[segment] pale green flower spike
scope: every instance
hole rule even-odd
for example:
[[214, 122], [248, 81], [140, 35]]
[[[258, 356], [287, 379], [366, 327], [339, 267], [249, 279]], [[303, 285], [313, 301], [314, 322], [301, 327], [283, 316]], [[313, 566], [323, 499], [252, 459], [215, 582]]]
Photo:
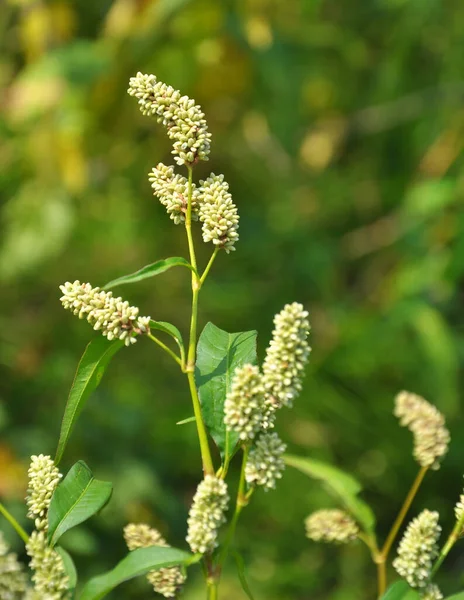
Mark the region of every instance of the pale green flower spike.
[[200, 197], [199, 216], [200, 220], [203, 224], [202, 231], [203, 239], [205, 243], [212, 242], [217, 248], [222, 248], [228, 253], [235, 250], [235, 244], [239, 238], [237, 231], [239, 220], [237, 209], [228, 190], [229, 188], [228, 183], [224, 181], [224, 176], [212, 174], [205, 180], [200, 180]]
[[291, 407], [294, 400], [300, 392], [302, 386], [301, 381], [305, 367], [307, 363], [311, 349], [306, 341], [310, 328], [308, 318], [308, 313], [301, 304], [295, 302], [284, 307], [282, 311], [275, 316], [274, 321], [275, 326], [263, 365], [263, 382], [265, 387], [269, 426], [273, 425], [273, 413], [283, 406]]
[[444, 597], [437, 585], [433, 584], [431, 584], [420, 594], [421, 600], [443, 600]]
[[32, 532], [26, 547], [27, 554], [31, 557], [30, 566], [34, 572], [32, 579], [34, 586], [34, 590], [39, 598], [50, 600], [66, 600], [70, 598], [70, 594], [68, 590], [69, 579], [65, 572], [63, 561], [60, 555], [54, 550], [48, 546], [46, 530]]
[[27, 577], [22, 564], [18, 562], [16, 554], [9, 552], [10, 549], [3, 536], [2, 532], [0, 532], [0, 600], [23, 600], [27, 587]]
[[252, 440], [262, 427], [264, 412], [264, 388], [259, 368], [250, 364], [246, 364], [235, 370], [230, 390], [226, 397], [224, 408], [225, 415], [224, 422], [228, 430], [238, 432], [240, 440]]
[[186, 539], [193, 553], [199, 553], [203, 554], [212, 552], [217, 546], [218, 529], [225, 521], [225, 513], [228, 507], [229, 499], [227, 488], [227, 484], [222, 480], [210, 475], [206, 475], [203, 481], [201, 481], [194, 496], [188, 519], [188, 533]]
[[73, 283], [67, 282], [59, 288], [64, 293], [60, 299], [64, 308], [70, 310], [81, 319], [86, 318], [95, 330], [101, 330], [102, 334], [110, 340], [117, 339], [123, 340], [126, 346], [136, 342], [136, 336], [149, 332], [150, 317], [139, 317], [139, 308], [130, 305], [120, 297], [114, 298], [111, 291], [107, 292], [102, 290], [98, 287], [94, 288], [88, 283], [82, 283], [77, 280]]
[[464, 515], [464, 494], [461, 494], [459, 500], [456, 505], [454, 509], [456, 520], [459, 521]]
[[305, 521], [306, 534], [309, 539], [317, 542], [321, 542], [341, 544], [348, 543], [356, 539], [359, 533], [359, 528], [355, 521], [344, 511], [337, 509], [324, 509], [316, 511], [307, 517]]
[[434, 559], [438, 556], [439, 551], [437, 542], [441, 532], [441, 528], [438, 523], [439, 514], [425, 509], [419, 516], [412, 520], [408, 526], [398, 548], [398, 557], [393, 561], [393, 565], [399, 575], [405, 579], [411, 587], [418, 588], [427, 588], [430, 582], [430, 577]]
[[205, 115], [195, 101], [184, 95], [170, 86], [157, 80], [156, 76], [147, 74], [139, 73], [130, 79], [128, 93], [137, 98], [141, 112], [148, 116], [155, 116], [158, 122], [165, 126], [169, 138], [174, 141], [172, 153], [175, 161], [178, 165], [191, 165], [200, 160], [208, 160], [211, 142], [211, 135], [208, 131]]
[[35, 520], [35, 525], [37, 530], [47, 529], [48, 525], [47, 520], [47, 514], [52, 496], [62, 476], [50, 456], [41, 455], [37, 456], [31, 456], [31, 461], [28, 473], [29, 481], [26, 499], [28, 510], [28, 517]]
[[245, 469], [245, 476], [247, 483], [251, 486], [256, 485], [263, 486], [266, 491], [275, 488], [277, 480], [281, 478], [285, 467], [285, 463], [282, 456], [286, 449], [286, 445], [281, 441], [277, 433], [263, 433], [257, 440], [255, 447], [251, 449]]
[[[149, 572], [146, 578], [153, 587], [154, 591], [162, 595], [167, 598], [172, 598], [176, 596], [185, 582], [186, 576], [179, 567], [175, 567], [163, 568]], [[158, 531], [145, 524], [128, 524], [124, 529], [124, 537], [129, 550], [133, 550], [156, 545], [165, 547], [169, 547], [166, 541]]]
[[[149, 175], [149, 180], [153, 189], [155, 194], [166, 209], [171, 219], [177, 224], [184, 223], [188, 204], [188, 182], [186, 178], [178, 174], [174, 174], [174, 167], [159, 163], [152, 171]], [[198, 201], [199, 193], [194, 184], [192, 184], [192, 220], [198, 220]]]
[[440, 467], [440, 459], [447, 453], [450, 435], [445, 425], [445, 418], [435, 407], [419, 395], [403, 391], [396, 395], [394, 413], [400, 420], [401, 426], [407, 426], [414, 436], [414, 459], [423, 467], [429, 467], [436, 470]]

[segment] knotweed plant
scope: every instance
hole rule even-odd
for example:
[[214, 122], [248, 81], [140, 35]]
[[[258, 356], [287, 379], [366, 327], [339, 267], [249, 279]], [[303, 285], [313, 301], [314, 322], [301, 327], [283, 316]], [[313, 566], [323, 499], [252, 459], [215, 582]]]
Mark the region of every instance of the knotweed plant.
[[[204, 114], [196, 102], [152, 75], [139, 73], [129, 81], [129, 94], [137, 100], [142, 114], [156, 120], [171, 141], [174, 165], [156, 164], [148, 175], [149, 185], [169, 216], [166, 226], [180, 226], [185, 231], [188, 256], [161, 259], [129, 275], [122, 276], [100, 287], [73, 277], [60, 286], [62, 307], [89, 324], [96, 333], [81, 358], [65, 409], [55, 457], [38, 454], [31, 457], [25, 512], [31, 521], [27, 532], [1, 503], [0, 511], [23, 540], [29, 565], [20, 564], [0, 533], [0, 600], [96, 600], [104, 597], [120, 584], [138, 575], [146, 578], [154, 594], [175, 599], [188, 584], [187, 569], [195, 563], [201, 563], [207, 600], [218, 600], [222, 571], [230, 552], [240, 515], [255, 493], [271, 492], [280, 481], [288, 464], [332, 487], [345, 506], [318, 510], [305, 519], [306, 536], [312, 541], [339, 544], [365, 542], [377, 567], [378, 597], [390, 600], [437, 600], [443, 597], [434, 576], [464, 529], [464, 494], [455, 506], [456, 525], [441, 548], [439, 514], [425, 509], [408, 524], [392, 565], [402, 580], [387, 591], [387, 564], [390, 552], [426, 472], [438, 469], [451, 441], [442, 413], [421, 397], [404, 391], [397, 395], [394, 413], [414, 436], [414, 457], [421, 468], [384, 544], [380, 547], [375, 533], [373, 511], [358, 497], [359, 483], [333, 467], [313, 460], [285, 454], [286, 447], [276, 430], [280, 411], [291, 408], [301, 391], [303, 377], [310, 353], [308, 313], [300, 302], [290, 302], [275, 315], [273, 333], [261, 365], [256, 356], [256, 331], [228, 333], [209, 322], [198, 336], [199, 299], [218, 254], [231, 255], [239, 241], [239, 213], [224, 175], [212, 173], [202, 180], [194, 177], [196, 164], [209, 159], [212, 137]], [[84, 461], [77, 461], [63, 478], [59, 468], [74, 426], [84, 404], [101, 381], [106, 366], [119, 350], [125, 352], [137, 342], [154, 343], [171, 357], [185, 381], [186, 399], [191, 405], [198, 438], [199, 470], [196, 490], [191, 496], [183, 549], [173, 548], [163, 534], [148, 523], [128, 523], [121, 534], [128, 551], [114, 569], [80, 583], [72, 559], [59, 543], [62, 535], [102, 510], [112, 495], [112, 483], [96, 479]], [[113, 289], [161, 274], [174, 266], [188, 269], [191, 285], [190, 327], [185, 340], [176, 325], [163, 321], [155, 308], [149, 317], [123, 297], [112, 293]], [[192, 228], [196, 227], [212, 253], [206, 265], [199, 265]], [[232, 459], [241, 467], [237, 486], [231, 485], [229, 474]], [[240, 580], [248, 597], [252, 597], [240, 567]]]

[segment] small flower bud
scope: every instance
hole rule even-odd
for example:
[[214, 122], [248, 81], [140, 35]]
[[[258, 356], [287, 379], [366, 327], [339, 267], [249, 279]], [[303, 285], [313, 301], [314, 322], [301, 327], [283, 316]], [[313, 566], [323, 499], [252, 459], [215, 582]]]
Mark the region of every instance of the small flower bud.
[[102, 334], [109, 340], [118, 339], [123, 340], [126, 346], [136, 343], [136, 336], [148, 332], [150, 324], [150, 317], [139, 317], [139, 308], [130, 305], [120, 297], [114, 298], [111, 291], [107, 292], [102, 290], [98, 287], [94, 288], [88, 283], [81, 283], [77, 280], [73, 283], [67, 282], [59, 287], [63, 294], [60, 299], [64, 308], [71, 311], [81, 319], [85, 317], [95, 330], [101, 330]]
[[458, 521], [462, 519], [464, 515], [464, 494], [461, 494], [459, 500], [456, 505], [454, 509], [456, 520]]
[[308, 313], [299, 302], [285, 305], [282, 311], [275, 316], [274, 321], [275, 326], [263, 365], [263, 381], [266, 392], [266, 403], [269, 415], [270, 426], [272, 426], [274, 412], [283, 406], [291, 407], [294, 400], [301, 390], [301, 379], [311, 350], [307, 342], [310, 327], [308, 319]]
[[31, 458], [31, 463], [28, 472], [29, 480], [26, 501], [29, 510], [27, 516], [32, 519], [36, 519], [36, 525], [37, 529], [47, 529], [47, 514], [52, 496], [62, 476], [50, 456], [41, 455], [37, 456], [33, 455]]
[[49, 600], [67, 600], [71, 597], [68, 591], [69, 583], [69, 579], [65, 572], [63, 561], [60, 555], [47, 544], [47, 533], [43, 530], [41, 531], [34, 531], [29, 538], [26, 548], [27, 554], [31, 557], [30, 566], [34, 572], [32, 579], [37, 597]]
[[400, 420], [401, 426], [407, 426], [414, 436], [414, 458], [423, 467], [430, 467], [436, 470], [440, 467], [440, 460], [447, 452], [450, 439], [449, 432], [445, 426], [444, 416], [434, 406], [418, 395], [403, 390], [396, 396], [394, 413]]
[[225, 522], [225, 511], [227, 510], [229, 499], [226, 483], [222, 480], [210, 475], [206, 475], [203, 481], [199, 484], [193, 500], [188, 519], [188, 530], [187, 541], [193, 553], [203, 553], [212, 552], [217, 545], [218, 528]]
[[433, 584], [429, 584], [425, 590], [421, 593], [421, 600], [443, 600], [444, 597], [437, 585]]
[[161, 82], [153, 75], [143, 74], [139, 72], [136, 77], [130, 78], [128, 94], [137, 98], [142, 114], [156, 117], [157, 121], [165, 127], [169, 138], [174, 141], [172, 153], [177, 164], [181, 165], [185, 164], [190, 165], [200, 160], [208, 160], [210, 151], [211, 135], [208, 131], [205, 115], [195, 101], [186, 96], [182, 96], [181, 92], [166, 84]]
[[438, 546], [437, 542], [441, 532], [441, 528], [438, 523], [439, 513], [425, 510], [412, 520], [408, 526], [398, 548], [398, 556], [393, 562], [393, 566], [401, 577], [405, 579], [411, 587], [418, 588], [426, 588], [429, 582], [434, 559], [438, 556]]
[[[186, 178], [178, 174], [174, 174], [174, 167], [159, 163], [152, 171], [149, 175], [149, 180], [156, 196], [157, 195], [161, 203], [165, 206], [170, 217], [175, 224], [184, 223], [188, 205], [188, 182]], [[199, 193], [194, 184], [192, 184], [192, 220], [198, 220], [198, 201]]]
[[342, 544], [350, 542], [357, 538], [359, 532], [359, 528], [355, 521], [344, 511], [337, 509], [325, 509], [314, 512], [305, 519], [306, 536], [313, 541]]
[[[154, 591], [168, 598], [176, 597], [186, 579], [186, 578], [179, 566], [163, 568], [149, 572], [147, 578], [153, 587]], [[137, 548], [143, 548], [155, 545], [169, 547], [169, 545], [159, 532], [145, 524], [129, 524], [124, 529], [124, 537], [129, 550], [134, 550]]]
[[206, 243], [211, 241], [216, 247], [223, 248], [228, 253], [235, 250], [235, 245], [239, 237], [237, 232], [239, 219], [237, 208], [233, 202], [231, 194], [228, 191], [229, 187], [223, 175], [216, 176], [213, 172], [206, 180], [200, 182], [201, 186], [199, 189], [200, 195], [199, 218], [203, 225], [202, 229], [203, 239]]
[[285, 464], [282, 456], [286, 449], [286, 445], [281, 441], [277, 433], [263, 433], [257, 440], [255, 447], [251, 449], [245, 469], [245, 476], [246, 480], [249, 485], [259, 485], [264, 487], [266, 491], [275, 488], [277, 480], [281, 478], [285, 468]]
[[241, 440], [252, 440], [255, 436], [262, 426], [264, 406], [264, 389], [258, 367], [246, 363], [244, 366], [236, 369], [233, 378], [230, 390], [226, 397], [224, 408], [225, 416], [224, 421], [227, 428], [238, 433]]
[[0, 531], [0, 600], [23, 600], [27, 587], [27, 577], [22, 564], [18, 562], [16, 554], [9, 552], [9, 547]]

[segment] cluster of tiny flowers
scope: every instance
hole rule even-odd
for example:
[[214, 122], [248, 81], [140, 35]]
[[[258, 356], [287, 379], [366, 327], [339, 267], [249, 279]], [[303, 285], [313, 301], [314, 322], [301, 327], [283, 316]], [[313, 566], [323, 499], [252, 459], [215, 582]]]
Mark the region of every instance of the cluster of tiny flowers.
[[223, 248], [228, 253], [235, 250], [235, 244], [238, 240], [238, 225], [239, 219], [237, 208], [233, 202], [232, 197], [228, 190], [229, 188], [228, 183], [224, 181], [224, 176], [212, 174], [205, 180], [201, 180], [199, 189], [201, 198], [199, 209], [199, 219], [203, 223], [202, 230], [203, 239], [206, 243], [211, 242], [219, 248]]
[[255, 446], [251, 449], [245, 469], [245, 476], [246, 480], [249, 485], [259, 485], [264, 487], [265, 491], [275, 488], [277, 480], [281, 478], [285, 468], [285, 464], [282, 456], [286, 449], [286, 445], [282, 442], [277, 433], [263, 433], [258, 439]]
[[457, 521], [463, 519], [464, 515], [464, 494], [462, 494], [454, 509], [455, 515]]
[[[174, 167], [159, 163], [152, 171], [149, 175], [149, 180], [156, 196], [158, 197], [162, 205], [166, 207], [167, 212], [176, 225], [185, 222], [185, 216], [187, 212], [188, 202], [188, 182], [186, 178], [178, 174], [174, 174]], [[198, 220], [198, 206], [199, 192], [193, 183], [192, 185], [192, 219]]]
[[318, 542], [337, 543], [341, 544], [350, 542], [355, 539], [359, 533], [359, 529], [355, 521], [344, 511], [337, 509], [323, 509], [315, 512], [308, 516], [305, 521], [306, 534], [309, 539]]
[[35, 520], [36, 529], [43, 529], [47, 527], [47, 514], [52, 496], [62, 476], [50, 456], [41, 455], [37, 456], [32, 456], [30, 466], [28, 472], [29, 481], [26, 500], [28, 508], [28, 517]]
[[443, 600], [444, 597], [437, 585], [433, 584], [429, 584], [425, 590], [421, 593], [421, 600]]
[[445, 426], [444, 416], [434, 406], [418, 395], [403, 390], [396, 396], [394, 413], [400, 420], [401, 426], [407, 426], [414, 436], [414, 457], [421, 466], [438, 469], [440, 465], [440, 460], [447, 452], [450, 439], [449, 432]]
[[188, 533], [186, 539], [191, 549], [195, 553], [201, 553], [212, 552], [217, 545], [218, 528], [225, 522], [225, 511], [227, 510], [229, 499], [226, 483], [222, 480], [210, 475], [206, 475], [203, 481], [199, 484], [193, 500], [188, 519]]
[[64, 308], [70, 310], [81, 319], [86, 318], [95, 330], [101, 330], [102, 334], [110, 340], [117, 339], [123, 340], [126, 346], [136, 342], [136, 335], [146, 333], [149, 329], [150, 317], [139, 317], [139, 309], [130, 305], [120, 297], [114, 298], [111, 291], [107, 292], [102, 290], [98, 287], [94, 288], [88, 283], [82, 283], [77, 280], [73, 283], [67, 282], [60, 287], [63, 295], [60, 299]]
[[308, 313], [301, 304], [297, 303], [287, 304], [275, 317], [274, 322], [275, 326], [263, 365], [263, 381], [266, 392], [266, 403], [269, 414], [270, 425], [272, 426], [272, 414], [279, 408], [283, 406], [291, 407], [294, 400], [301, 390], [301, 378], [311, 350], [307, 342], [310, 327], [308, 319]]
[[9, 548], [0, 531], [0, 600], [22, 600], [27, 587], [27, 577], [22, 564], [18, 562], [16, 554], [9, 552]]
[[429, 583], [433, 562], [438, 554], [438, 546], [437, 542], [441, 532], [441, 528], [438, 523], [439, 516], [437, 512], [433, 512], [425, 510], [409, 524], [403, 537], [399, 545], [397, 558], [393, 561], [393, 565], [399, 575], [405, 579], [411, 587], [418, 588], [426, 588]]
[[236, 369], [234, 375], [229, 393], [227, 394], [224, 406], [225, 417], [224, 422], [227, 428], [238, 433], [241, 440], [252, 440], [261, 428], [263, 420], [264, 389], [259, 368], [250, 364], [246, 364]]
[[[171, 598], [175, 597], [184, 583], [186, 578], [179, 567], [168, 567], [152, 571], [147, 575], [147, 579], [153, 587], [154, 591], [162, 595], [167, 598]], [[124, 529], [124, 537], [129, 550], [134, 550], [138, 548], [143, 548], [155, 545], [165, 547], [169, 547], [166, 541], [158, 531], [145, 524], [129, 524]]]
[[182, 96], [180, 92], [160, 81], [153, 75], [139, 73], [130, 79], [128, 93], [137, 98], [141, 112], [148, 116], [155, 116], [158, 122], [166, 127], [168, 136], [174, 142], [172, 153], [177, 164], [181, 165], [185, 164], [190, 165], [199, 160], [208, 160], [211, 142], [211, 135], [208, 131], [205, 115], [195, 101], [187, 96]]
[[47, 544], [47, 534], [46, 530], [40, 530], [32, 533], [26, 546], [27, 554], [31, 557], [30, 566], [34, 572], [32, 579], [37, 597], [49, 600], [62, 600], [67, 599], [71, 596], [68, 591], [69, 579], [65, 573], [63, 561], [60, 555]]

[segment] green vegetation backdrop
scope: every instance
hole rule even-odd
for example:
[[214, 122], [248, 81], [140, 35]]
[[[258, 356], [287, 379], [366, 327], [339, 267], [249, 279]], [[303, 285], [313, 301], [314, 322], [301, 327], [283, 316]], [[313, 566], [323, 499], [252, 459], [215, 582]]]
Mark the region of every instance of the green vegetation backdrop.
[[[274, 314], [288, 301], [302, 301], [311, 313], [313, 352], [303, 393], [293, 410], [282, 415], [281, 434], [292, 451], [323, 459], [358, 474], [385, 533], [416, 470], [409, 433], [399, 427], [391, 413], [394, 394], [404, 388], [420, 393], [446, 413], [452, 436], [451, 450], [440, 472], [428, 476], [412, 512], [426, 507], [441, 510], [446, 528], [453, 522], [452, 507], [463, 487], [464, 443], [460, 393], [464, 350], [463, 286], [464, 256], [464, 108], [464, 6], [461, 0], [157, 0], [55, 0], [4, 0], [0, 13], [1, 142], [0, 147], [1, 238], [0, 243], [0, 494], [23, 522], [26, 469], [30, 453], [54, 453], [62, 412], [77, 362], [91, 334], [88, 326], [60, 308], [58, 284], [75, 278], [99, 285], [155, 260], [187, 251], [182, 229], [174, 227], [151, 192], [146, 173], [160, 160], [169, 161], [169, 141], [153, 120], [142, 117], [126, 90], [130, 75], [150, 71], [198, 101], [206, 113], [213, 136], [212, 160], [197, 167], [197, 176], [224, 172], [241, 215], [240, 242], [232, 256], [220, 255], [202, 296], [201, 326], [210, 320], [228, 331], [259, 329], [261, 354], [268, 342]], [[80, 420], [64, 460], [63, 469], [82, 457], [100, 478], [114, 481], [115, 497], [101, 515], [66, 538], [80, 568], [89, 575], [111, 567], [125, 552], [121, 529], [128, 520], [146, 520], [160, 528], [174, 545], [184, 545], [186, 513], [200, 473], [195, 424], [174, 425], [191, 414], [188, 392], [174, 365], [150, 343], [140, 343], [116, 358]], [[250, 584], [259, 600], [370, 600], [375, 594], [375, 572], [361, 543], [340, 549], [313, 544], [304, 538], [303, 518], [313, 509], [334, 505], [323, 489], [300, 474], [288, 471], [275, 492], [260, 493], [243, 515], [237, 542], [247, 561]], [[183, 270], [174, 270], [123, 291], [144, 313], [187, 329], [189, 278]], [[442, 586], [445, 593], [463, 586], [464, 548], [450, 556]], [[115, 599], [145, 599], [150, 590], [142, 579], [113, 594]], [[231, 563], [223, 588], [224, 600], [244, 599]], [[185, 595], [185, 600], [202, 598], [200, 576]]]

